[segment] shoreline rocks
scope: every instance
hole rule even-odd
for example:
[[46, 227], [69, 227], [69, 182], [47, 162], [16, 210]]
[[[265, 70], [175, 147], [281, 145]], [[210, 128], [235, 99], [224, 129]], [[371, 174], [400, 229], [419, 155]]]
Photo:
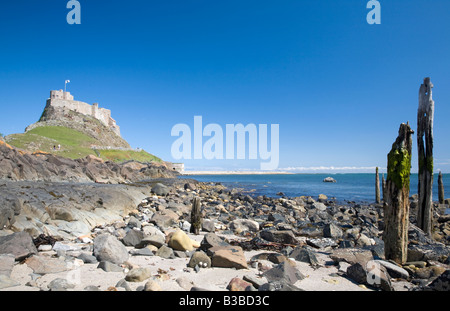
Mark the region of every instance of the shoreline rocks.
[[[357, 290], [426, 290], [446, 288], [449, 265], [449, 245], [429, 239], [413, 223], [410, 227], [409, 263], [401, 267], [384, 260], [383, 242], [381, 238], [383, 230], [383, 211], [377, 204], [341, 203], [323, 196], [317, 201], [313, 197], [277, 198], [251, 195], [213, 183], [201, 183], [180, 179], [160, 179], [137, 185], [107, 185], [17, 182], [0, 181], [5, 193], [23, 193], [16, 201], [21, 213], [15, 216], [15, 224], [0, 231], [0, 256], [8, 256], [0, 267], [0, 273], [16, 282], [11, 283], [5, 278], [4, 284], [17, 284], [25, 289], [58, 290], [98, 290], [164, 290], [171, 287], [180, 290], [205, 288], [241, 290], [300, 290], [307, 288], [339, 290], [343, 286]], [[190, 233], [190, 216], [192, 200], [197, 197], [201, 199], [201, 211], [205, 226], [198, 235]], [[61, 274], [76, 275], [77, 271], [95, 275], [101, 274], [82, 287], [57, 281], [50, 285], [46, 278], [61, 279]], [[15, 280], [17, 270], [25, 270], [36, 279], [23, 278], [26, 282]], [[375, 266], [381, 271], [376, 284], [368, 281]], [[445, 238], [446, 234], [441, 228], [449, 223], [444, 217], [435, 227]], [[7, 242], [20, 238], [27, 241], [13, 244], [23, 249], [13, 250]], [[100, 279], [114, 278], [108, 285], [101, 288]], [[47, 209], [37, 204], [42, 199], [53, 208]], [[152, 187], [158, 184], [165, 191], [152, 191]], [[318, 285], [310, 285], [313, 278]], [[63, 209], [59, 212], [55, 211], [58, 206]]]

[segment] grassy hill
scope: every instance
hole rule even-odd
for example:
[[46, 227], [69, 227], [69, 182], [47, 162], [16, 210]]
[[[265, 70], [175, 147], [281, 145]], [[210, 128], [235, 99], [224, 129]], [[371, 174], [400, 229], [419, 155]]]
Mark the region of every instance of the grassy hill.
[[[123, 150], [92, 150], [91, 145], [102, 145], [102, 142], [79, 131], [69, 128], [61, 126], [40, 126], [22, 134], [12, 134], [5, 137], [6, 142], [15, 147], [33, 152], [38, 150], [55, 154], [61, 156], [73, 159], [81, 158], [91, 154], [99, 157], [106, 161], [107, 160], [115, 162], [122, 162], [130, 160], [135, 160], [141, 162], [162, 162], [161, 159], [145, 151]], [[61, 146], [60, 150], [53, 148], [59, 145]]]

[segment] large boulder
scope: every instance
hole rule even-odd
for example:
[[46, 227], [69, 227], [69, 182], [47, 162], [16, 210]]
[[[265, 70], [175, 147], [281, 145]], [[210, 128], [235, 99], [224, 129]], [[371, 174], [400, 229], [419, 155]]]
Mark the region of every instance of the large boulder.
[[31, 236], [26, 232], [17, 232], [6, 236], [0, 237], [0, 254], [10, 254], [14, 255], [16, 261], [19, 261], [34, 254], [38, 252], [34, 244]]
[[128, 260], [129, 256], [128, 252], [124, 245], [115, 237], [109, 234], [106, 233], [98, 235], [94, 240], [93, 243], [94, 244], [93, 249], [93, 253], [96, 257], [98, 261], [108, 261], [117, 264], [121, 264], [125, 261]]

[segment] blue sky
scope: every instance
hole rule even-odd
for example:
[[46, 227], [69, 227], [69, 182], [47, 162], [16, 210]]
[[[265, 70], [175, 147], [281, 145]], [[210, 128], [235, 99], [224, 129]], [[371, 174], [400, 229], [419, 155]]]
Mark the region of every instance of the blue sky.
[[[450, 123], [448, 119], [450, 112], [450, 2], [446, 0], [421, 1], [417, 0], [381, 1], [381, 25], [369, 25], [366, 21], [366, 0], [268, 1], [135, 1], [119, 1], [81, 0], [81, 25], [69, 25], [66, 21], [67, 1], [17, 1], [0, 1], [0, 132], [6, 135], [23, 132], [26, 126], [37, 121], [41, 114], [50, 90], [63, 88], [65, 79], [71, 79], [68, 89], [77, 99], [111, 109], [125, 139], [134, 147], [140, 147], [168, 161], [172, 161], [171, 147], [176, 138], [171, 136], [171, 128], [180, 122], [193, 126], [194, 116], [203, 116], [203, 124], [216, 123], [225, 128], [225, 124], [280, 124], [279, 168], [302, 172], [315, 171], [352, 171], [369, 170], [374, 166], [386, 167], [386, 157], [396, 137], [400, 123], [408, 121], [416, 129], [418, 91], [424, 77], [430, 76], [434, 84], [433, 97], [435, 101], [434, 146], [435, 168], [450, 173]], [[188, 169], [258, 169], [261, 161], [257, 160], [182, 160]], [[412, 171], [417, 171], [417, 143], [414, 135]]]

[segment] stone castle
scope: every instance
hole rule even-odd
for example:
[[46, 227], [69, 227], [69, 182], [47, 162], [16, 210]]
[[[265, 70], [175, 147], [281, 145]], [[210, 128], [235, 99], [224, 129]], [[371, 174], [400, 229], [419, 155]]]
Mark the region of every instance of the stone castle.
[[57, 108], [65, 108], [73, 111], [79, 113], [96, 118], [98, 120], [103, 124], [109, 128], [120, 137], [120, 127], [116, 123], [116, 122], [111, 116], [111, 110], [103, 108], [99, 108], [97, 103], [90, 104], [83, 102], [74, 100], [74, 97], [68, 92], [61, 90], [51, 90], [50, 93], [50, 97], [46, 103], [46, 108], [52, 107]]

